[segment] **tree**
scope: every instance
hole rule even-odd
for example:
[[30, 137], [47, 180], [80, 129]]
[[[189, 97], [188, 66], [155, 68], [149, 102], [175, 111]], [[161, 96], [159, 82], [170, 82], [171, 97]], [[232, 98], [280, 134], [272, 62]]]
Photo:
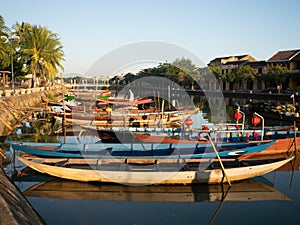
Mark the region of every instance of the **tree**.
[[209, 65], [209, 70], [214, 74], [217, 79], [224, 79], [224, 76], [222, 74], [222, 69], [220, 67], [216, 67], [218, 66], [211, 64], [213, 65]]
[[248, 65], [243, 65], [236, 68], [237, 79], [242, 80], [246, 80], [244, 79], [254, 81], [256, 77], [256, 74], [255, 69], [252, 68]]
[[158, 66], [150, 68], [143, 69], [136, 74], [138, 75], [134, 76], [134, 77], [130, 74], [129, 80], [136, 79], [147, 76], [157, 76], [164, 77], [179, 84], [180, 85], [186, 86], [190, 86], [195, 79], [199, 79], [200, 77], [200, 73], [197, 68], [193, 65], [191, 60], [182, 58], [181, 59], [177, 59], [172, 63], [160, 63]]
[[237, 80], [237, 75], [236, 71], [233, 70], [229, 71], [226, 75], [225, 73], [224, 80], [228, 82], [233, 82]]
[[124, 75], [124, 79], [121, 81], [125, 84], [127, 84], [133, 81], [136, 77], [137, 76], [131, 73], [128, 73]]
[[192, 62], [190, 59], [185, 59], [183, 56], [181, 59], [177, 58], [172, 64], [177, 67], [184, 72], [186, 76], [189, 76], [195, 80], [199, 80], [200, 78], [200, 73], [197, 68]]
[[[10, 51], [9, 47], [10, 48], [7, 44], [3, 43], [4, 42], [0, 40], [0, 68], [4, 68], [9, 66], [10, 62], [10, 56], [9, 58]], [[0, 36], [8, 36], [9, 30], [5, 25], [5, 23], [3, 18], [0, 14]]]
[[44, 74], [47, 79], [54, 80], [55, 75], [59, 72], [59, 68], [63, 70], [63, 66], [61, 65], [61, 61], [64, 60], [64, 54], [62, 49], [63, 47], [59, 39], [57, 34], [52, 32], [45, 27], [37, 25], [32, 26], [27, 23], [21, 23], [23, 24], [16, 23], [14, 27], [15, 31], [19, 35], [21, 39], [20, 44], [20, 54], [21, 58], [27, 66], [28, 71], [33, 74], [33, 87], [36, 87], [36, 80], [37, 74]]
[[255, 73], [255, 69], [254, 69], [247, 65], [246, 66], [242, 65], [234, 68], [227, 73], [224, 78], [228, 81], [231, 82], [240, 82], [244, 80], [249, 80], [253, 81], [256, 77]]
[[271, 83], [275, 83], [276, 85], [281, 87], [283, 83], [285, 83], [288, 77], [291, 73], [289, 69], [287, 67], [280, 64], [275, 64], [277, 65], [271, 66], [271, 67], [268, 71], [266, 75], [264, 76], [264, 80], [269, 82]]

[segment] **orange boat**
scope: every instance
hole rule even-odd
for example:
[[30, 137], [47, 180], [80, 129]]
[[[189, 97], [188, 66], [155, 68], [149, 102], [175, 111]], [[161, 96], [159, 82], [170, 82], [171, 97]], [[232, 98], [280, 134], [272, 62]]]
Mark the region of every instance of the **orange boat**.
[[[293, 138], [287, 138], [283, 139], [279, 139], [275, 141], [275, 143], [266, 149], [260, 152], [253, 153], [241, 156], [239, 159], [253, 159], [266, 158], [266, 157], [271, 159], [272, 158], [276, 158], [284, 156], [288, 156], [295, 153], [295, 139]], [[296, 140], [296, 149], [299, 149], [300, 147], [300, 137], [297, 137]]]

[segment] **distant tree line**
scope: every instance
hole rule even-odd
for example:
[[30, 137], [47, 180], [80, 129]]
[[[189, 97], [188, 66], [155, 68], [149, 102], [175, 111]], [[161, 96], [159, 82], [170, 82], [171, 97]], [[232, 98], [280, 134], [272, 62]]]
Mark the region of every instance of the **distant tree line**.
[[152, 76], [163, 77], [168, 79], [176, 83], [181, 86], [185, 87], [189, 87], [194, 81], [200, 79], [200, 73], [198, 69], [192, 62], [190, 59], [181, 58], [181, 59], [177, 58], [174, 62], [170, 63], [166, 62], [164, 63], [160, 63], [158, 66], [149, 68], [143, 69], [136, 74], [128, 73], [121, 77], [119, 76], [115, 76], [109, 80], [109, 83], [114, 84], [119, 84], [124, 85], [129, 83], [135, 80], [148, 76]]

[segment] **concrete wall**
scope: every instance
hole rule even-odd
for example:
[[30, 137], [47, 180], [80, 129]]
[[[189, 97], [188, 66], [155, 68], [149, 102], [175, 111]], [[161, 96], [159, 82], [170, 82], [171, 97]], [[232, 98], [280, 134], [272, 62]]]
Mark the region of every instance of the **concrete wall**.
[[30, 93], [20, 94], [15, 96], [5, 97], [2, 96], [0, 99], [0, 136], [4, 136], [8, 134], [13, 131], [17, 123], [22, 120], [22, 119], [30, 109], [42, 103], [42, 99], [46, 99], [50, 91], [54, 96], [61, 94], [61, 89], [55, 88], [49, 90], [35, 90]]

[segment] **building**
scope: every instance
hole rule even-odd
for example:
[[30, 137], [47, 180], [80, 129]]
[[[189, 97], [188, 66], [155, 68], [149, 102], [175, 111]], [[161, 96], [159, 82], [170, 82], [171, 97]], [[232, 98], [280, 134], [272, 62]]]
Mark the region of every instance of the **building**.
[[266, 61], [258, 61], [250, 55], [246, 54], [244, 55], [231, 56], [223, 57], [219, 57], [211, 60], [208, 66], [217, 66], [220, 70], [221, 76], [224, 77], [232, 71], [232, 70], [242, 66], [248, 66], [253, 69], [256, 76], [254, 80], [252, 79], [243, 79], [240, 81], [229, 81], [223, 80], [225, 79], [220, 80], [220, 85], [223, 90], [254, 90], [258, 89], [261, 90], [265, 88], [264, 83], [262, 78], [266, 71]]
[[283, 84], [283, 89], [300, 90], [300, 51], [299, 49], [297, 50], [289, 50], [279, 51], [276, 53], [266, 61], [267, 65], [267, 70], [271, 70], [271, 68], [277, 65], [280, 65], [287, 68], [290, 72], [289, 76], [288, 74], [288, 78]]
[[256, 59], [249, 55], [240, 55], [238, 56], [231, 56], [215, 58], [216, 59], [211, 60], [209, 64], [207, 65], [212, 65], [221, 66], [228, 63], [233, 62], [250, 61], [256, 61]]

